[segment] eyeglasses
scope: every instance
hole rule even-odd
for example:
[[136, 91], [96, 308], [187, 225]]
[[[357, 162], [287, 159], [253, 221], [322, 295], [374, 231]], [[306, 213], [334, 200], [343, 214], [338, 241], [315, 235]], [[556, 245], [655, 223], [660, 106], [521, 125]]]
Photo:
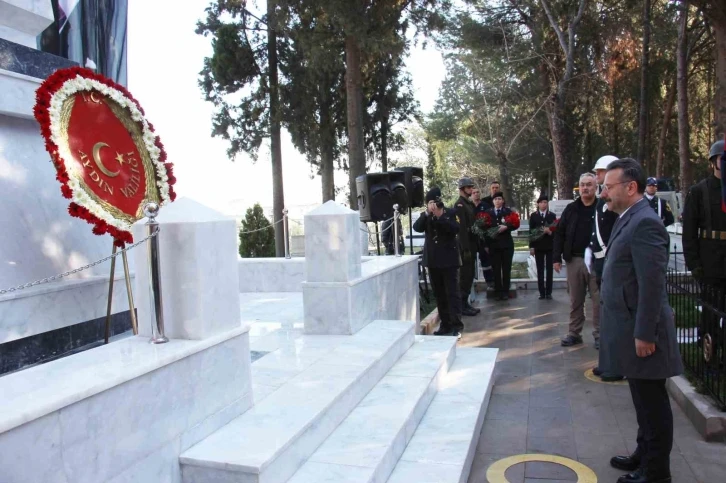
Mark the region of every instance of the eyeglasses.
[[624, 181], [616, 183], [610, 185], [604, 184], [603, 186], [606, 190], [610, 191], [614, 186], [622, 184], [626, 184], [629, 183], [634, 182], [634, 180], [630, 180], [628, 181]]

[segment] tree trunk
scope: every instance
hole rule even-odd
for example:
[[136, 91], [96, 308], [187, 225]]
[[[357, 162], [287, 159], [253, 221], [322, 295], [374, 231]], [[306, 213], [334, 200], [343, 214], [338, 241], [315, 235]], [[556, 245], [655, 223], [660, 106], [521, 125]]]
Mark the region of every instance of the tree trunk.
[[[277, 258], [285, 255], [284, 231], [282, 223], [276, 223], [283, 218], [284, 198], [282, 164], [280, 124], [281, 115], [279, 102], [278, 69], [276, 38], [276, 31], [272, 27], [268, 32], [268, 39], [267, 43], [270, 95], [270, 125], [272, 172], [273, 214], [275, 237], [275, 250]], [[275, 25], [275, 14], [276, 0], [267, 0], [267, 13], [268, 21], [271, 25]]]
[[576, 173], [571, 165], [566, 122], [565, 123], [566, 110], [563, 102], [557, 95], [553, 95], [553, 99], [549, 110], [549, 124], [553, 146], [555, 165], [555, 170], [558, 194], [558, 199], [572, 199]]
[[684, 6], [679, 23], [677, 50], [677, 82], [679, 147], [680, 181], [680, 189], [684, 199], [692, 183], [689, 155], [689, 131], [688, 106], [687, 77], [688, 68], [687, 59], [688, 42], [687, 37], [688, 13], [688, 7]]
[[613, 151], [615, 154], [615, 156], [619, 156], [620, 150], [620, 138], [619, 123], [621, 122], [620, 117], [620, 106], [615, 87], [611, 86], [613, 114]]
[[365, 174], [366, 168], [363, 128], [363, 105], [362, 90], [361, 57], [360, 47], [355, 36], [349, 35], [346, 38], [346, 97], [348, 137], [350, 208], [354, 210], [358, 210], [356, 178]]
[[656, 162], [656, 177], [664, 177], [664, 151], [671, 117], [676, 95], [676, 82], [674, 81], [669, 85], [666, 96], [666, 102], [660, 134]]
[[714, 11], [712, 26], [714, 33], [716, 46], [715, 51], [716, 62], [715, 64], [716, 76], [716, 90], [714, 99], [715, 123], [715, 128], [716, 139], [711, 140], [721, 139], [726, 129], [726, 8], [722, 7], [722, 14], [719, 19]]
[[387, 116], [385, 116], [381, 122], [381, 128], [380, 132], [381, 140], [381, 158], [382, 172], [388, 172], [388, 151], [387, 144], [389, 129], [389, 122]]
[[499, 170], [500, 184], [505, 200], [506, 205], [510, 207], [515, 207], [508, 167], [508, 161], [506, 153], [499, 151], [496, 153], [499, 164]]
[[321, 164], [320, 168], [322, 189], [322, 203], [335, 199], [334, 166], [334, 156], [335, 134], [330, 112], [331, 108], [329, 100], [327, 99], [321, 103], [320, 116], [321, 142]]
[[649, 53], [650, 29], [650, 12], [651, 0], [643, 0], [643, 40], [641, 66], [640, 105], [639, 106], [639, 128], [637, 160], [645, 167], [647, 122], [648, 108], [648, 101], [647, 97], [648, 89], [648, 75]]

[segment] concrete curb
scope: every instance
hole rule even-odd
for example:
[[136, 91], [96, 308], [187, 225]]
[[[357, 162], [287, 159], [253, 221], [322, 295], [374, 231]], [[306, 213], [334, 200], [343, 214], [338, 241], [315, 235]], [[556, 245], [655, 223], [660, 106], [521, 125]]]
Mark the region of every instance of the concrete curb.
[[435, 308], [423, 319], [422, 319], [419, 326], [421, 335], [432, 335], [434, 331], [438, 328], [439, 322], [440, 322], [437, 308]]
[[726, 412], [722, 412], [715, 408], [708, 398], [701, 394], [697, 393], [695, 389], [687, 379], [683, 376], [677, 376], [666, 380], [666, 386], [668, 391], [673, 398], [685, 413], [692, 423], [697, 431], [701, 434], [706, 441], [726, 441]]

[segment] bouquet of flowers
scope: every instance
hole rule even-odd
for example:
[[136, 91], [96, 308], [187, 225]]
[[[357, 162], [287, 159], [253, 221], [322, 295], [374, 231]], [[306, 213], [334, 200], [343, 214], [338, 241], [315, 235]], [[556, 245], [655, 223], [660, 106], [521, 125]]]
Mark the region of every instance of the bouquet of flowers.
[[545, 234], [545, 228], [549, 228], [550, 231], [553, 232], [555, 231], [559, 222], [559, 219], [555, 219], [555, 221], [549, 224], [547, 224], [543, 227], [539, 227], [534, 229], [530, 231], [529, 238], [529, 242], [533, 242], [542, 238]]
[[512, 211], [511, 213], [503, 218], [503, 222], [511, 228], [511, 230], [517, 230], [520, 226], [520, 218], [518, 212]]
[[494, 238], [498, 233], [498, 227], [492, 217], [487, 212], [477, 212], [474, 223], [471, 229], [471, 231], [481, 239], [490, 238]]

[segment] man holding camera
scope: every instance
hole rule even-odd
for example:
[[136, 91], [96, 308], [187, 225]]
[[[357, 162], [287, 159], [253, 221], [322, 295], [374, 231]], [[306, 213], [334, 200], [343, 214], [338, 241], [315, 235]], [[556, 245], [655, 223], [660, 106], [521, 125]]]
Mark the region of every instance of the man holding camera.
[[413, 229], [420, 233], [425, 233], [425, 239], [423, 251], [423, 265], [429, 269], [429, 276], [436, 299], [437, 307], [440, 320], [440, 328], [433, 334], [438, 335], [452, 335], [460, 338], [464, 326], [461, 320], [461, 300], [459, 288], [459, 268], [461, 264], [457, 235], [460, 229], [455, 210], [446, 208], [441, 200], [441, 190], [435, 186], [426, 195], [425, 199], [427, 207], [414, 224]]

